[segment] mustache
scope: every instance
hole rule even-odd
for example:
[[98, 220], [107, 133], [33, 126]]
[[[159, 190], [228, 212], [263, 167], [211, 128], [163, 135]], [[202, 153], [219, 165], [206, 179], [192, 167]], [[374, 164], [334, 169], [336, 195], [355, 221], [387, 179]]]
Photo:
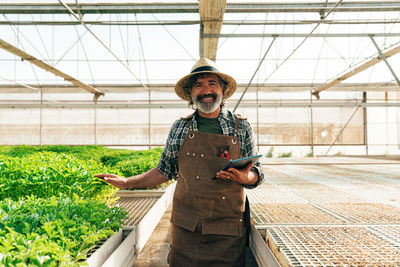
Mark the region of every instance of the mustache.
[[217, 96], [216, 94], [202, 94], [204, 95], [199, 95], [197, 96], [197, 100], [201, 101], [203, 99], [208, 97], [212, 97], [214, 101], [216, 100]]

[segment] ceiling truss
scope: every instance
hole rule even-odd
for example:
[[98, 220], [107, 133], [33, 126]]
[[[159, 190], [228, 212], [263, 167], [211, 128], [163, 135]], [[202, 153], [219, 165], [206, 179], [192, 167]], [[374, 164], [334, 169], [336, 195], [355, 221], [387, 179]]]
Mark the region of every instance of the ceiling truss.
[[[95, 4], [81, 3], [79, 5], [71, 4], [69, 6], [74, 12], [83, 14], [138, 13], [199, 13], [199, 7], [197, 3], [148, 3], [144, 4], [140, 3], [118, 3], [114, 4], [106, 3], [97, 3]], [[311, 12], [322, 13], [330, 10], [335, 6], [336, 2], [330, 2], [322, 1], [319, 3], [304, 2], [290, 3], [282, 1], [275, 3], [227, 3], [225, 13], [271, 13], [294, 12]], [[335, 7], [335, 12], [375, 12], [400, 11], [400, 1], [364, 1], [360, 2], [352, 1], [343, 1], [339, 6]], [[51, 4], [45, 3], [43, 4], [0, 4], [1, 13], [6, 14], [68, 14], [68, 11], [63, 7], [57, 4]]]
[[[292, 3], [283, 2], [277, 3], [226, 3], [226, 0], [201, 0], [197, 3], [148, 3], [144, 4], [134, 3], [102, 3], [90, 4], [86, 3], [74, 4], [68, 4], [68, 10], [61, 4], [0, 4], [0, 14], [82, 14], [79, 21], [56, 21], [53, 25], [97, 24], [112, 25], [112, 22], [103, 21], [87, 22], [83, 19], [85, 14], [131, 14], [182, 13], [198, 13], [201, 21], [132, 21], [120, 22], [116, 25], [165, 25], [200, 24], [199, 45], [199, 55], [216, 60], [218, 41], [220, 37], [229, 38], [234, 37], [243, 38], [260, 37], [283, 38], [309, 38], [342, 37], [346, 38], [353, 37], [380, 37], [399, 37], [400, 33], [391, 32], [385, 33], [341, 33], [309, 34], [305, 33], [287, 34], [221, 34], [221, 28], [222, 24], [243, 25], [266, 25], [268, 22], [256, 21], [240, 22], [223, 20], [224, 13], [259, 13], [312, 12], [320, 14], [321, 20], [298, 21], [291, 24], [350, 23], [345, 21], [334, 21], [325, 19], [327, 12], [377, 12], [400, 11], [400, 1], [341, 1], [313, 3], [304, 2]], [[312, 93], [316, 96], [323, 90], [330, 88], [337, 90], [353, 88], [356, 92], [360, 85], [339, 85], [340, 82], [399, 52], [399, 46], [380, 55], [378, 46], [378, 56], [332, 81], [319, 85], [283, 85], [261, 86], [272, 91], [280, 91], [282, 87], [286, 91], [309, 91], [317, 87]], [[83, 83], [43, 62], [15, 47], [10, 48], [11, 46], [0, 39], [0, 47], [36, 65], [61, 77], [77, 86], [95, 94], [95, 100], [105, 92]], [[387, 83], [383, 85], [363, 85], [362, 91], [367, 91], [371, 88], [376, 91], [391, 89], [398, 92], [400, 84]], [[42, 23], [46, 25], [52, 23], [48, 21], [22, 21], [14, 24], [19, 25], [38, 25]], [[382, 21], [376, 20], [375, 23], [400, 23], [400, 20], [392, 21]], [[12, 90], [30, 90], [25, 87], [16, 85]], [[0, 24], [12, 24], [14, 21], [4, 21]], [[253, 84], [249, 89], [256, 88]], [[291, 23], [282, 21], [281, 24]], [[171, 86], [166, 86], [169, 91]]]
[[[262, 92], [310, 92], [312, 88], [319, 88], [324, 84], [312, 83], [314, 84], [302, 83], [272, 83], [262, 84], [252, 83], [249, 87], [248, 84], [238, 84], [237, 92], [243, 92], [248, 85], [248, 92], [253, 92], [257, 91]], [[374, 92], [400, 91], [399, 86], [395, 83], [390, 82], [386, 83], [349, 83], [337, 84], [326, 90], [337, 91], [352, 91], [367, 92], [369, 91]], [[134, 93], [143, 92], [143, 86], [136, 84], [117, 85], [115, 84], [102, 84], [95, 87], [105, 93]], [[41, 85], [40, 90], [46, 94], [69, 93], [85, 93], [88, 92], [79, 87], [71, 85]], [[37, 85], [27, 85], [0, 85], [0, 91], [5, 94], [24, 93], [36, 93], [37, 90], [31, 90]], [[147, 86], [150, 91], [155, 92], [172, 92], [175, 84], [148, 84]]]
[[0, 48], [1, 48], [17, 56], [21, 57], [21, 59], [26, 60], [40, 68], [52, 73], [57, 76], [62, 77], [66, 81], [70, 82], [75, 85], [94, 94], [94, 101], [97, 101], [98, 97], [105, 94], [103, 92], [93, 87], [82, 82], [67, 74], [40, 60], [29, 54], [10, 44], [1, 39], [0, 40]]

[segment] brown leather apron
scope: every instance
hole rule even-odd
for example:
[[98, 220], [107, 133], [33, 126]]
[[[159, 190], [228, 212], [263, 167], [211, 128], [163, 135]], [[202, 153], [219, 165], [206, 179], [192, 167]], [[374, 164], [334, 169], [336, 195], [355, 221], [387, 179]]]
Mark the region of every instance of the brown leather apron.
[[170, 266], [245, 266], [245, 256], [246, 234], [243, 215], [245, 208], [244, 188], [238, 183], [223, 179], [213, 179], [217, 172], [230, 160], [220, 157], [221, 149], [229, 148], [230, 159], [240, 158], [239, 138], [237, 136], [239, 118], [236, 118], [234, 136], [229, 136], [195, 132], [189, 120], [189, 131], [180, 150], [178, 164], [179, 170], [178, 179], [174, 195], [171, 219], [171, 235], [170, 239], [171, 247], [168, 259]]

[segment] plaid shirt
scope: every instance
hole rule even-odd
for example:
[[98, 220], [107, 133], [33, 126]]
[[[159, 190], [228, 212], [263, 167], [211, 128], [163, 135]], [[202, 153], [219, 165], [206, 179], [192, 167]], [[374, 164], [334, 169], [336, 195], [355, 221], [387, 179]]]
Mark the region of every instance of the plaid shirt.
[[[190, 119], [180, 119], [175, 121], [170, 130], [166, 144], [157, 167], [161, 173], [170, 179], [176, 179], [178, 175], [178, 156], [180, 149], [189, 130], [188, 120], [191, 119], [194, 131], [197, 131], [197, 123], [195, 119], [195, 112]], [[257, 153], [252, 128], [247, 120], [240, 119], [239, 121], [238, 134], [240, 146], [240, 157], [247, 157], [257, 155]], [[233, 136], [235, 124], [235, 119], [233, 113], [227, 110], [222, 110], [219, 115], [218, 120], [220, 123], [222, 129], [223, 135]], [[243, 185], [247, 188], [254, 188], [263, 181], [264, 175], [259, 162], [256, 162], [251, 169], [258, 173], [259, 179], [254, 185]]]

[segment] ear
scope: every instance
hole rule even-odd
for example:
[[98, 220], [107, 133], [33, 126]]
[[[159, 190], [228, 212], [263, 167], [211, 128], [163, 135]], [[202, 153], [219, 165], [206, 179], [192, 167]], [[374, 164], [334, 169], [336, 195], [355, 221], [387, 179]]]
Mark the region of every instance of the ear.
[[[186, 86], [183, 88], [184, 92], [189, 99], [191, 99], [191, 90], [193, 89], [188, 86]], [[192, 99], [191, 102], [192, 104]]]
[[223, 99], [226, 99], [227, 93], [228, 89], [227, 91], [227, 86], [228, 85], [224, 84], [223, 91]]

